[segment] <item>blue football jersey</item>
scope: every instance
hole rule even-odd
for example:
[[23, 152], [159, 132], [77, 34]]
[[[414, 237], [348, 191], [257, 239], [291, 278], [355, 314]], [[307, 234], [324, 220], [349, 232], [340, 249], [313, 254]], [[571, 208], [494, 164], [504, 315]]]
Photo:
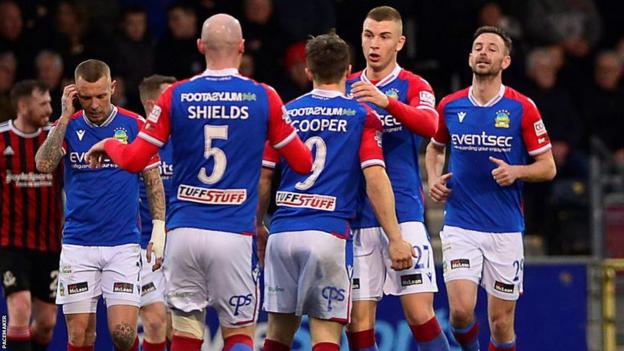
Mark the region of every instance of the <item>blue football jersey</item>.
[[517, 180], [510, 186], [499, 186], [493, 178], [491, 172], [498, 166], [489, 160], [490, 156], [502, 160], [511, 165], [523, 165], [527, 163], [527, 155], [538, 155], [549, 150], [551, 146], [547, 132], [538, 110], [531, 100], [511, 88], [501, 86], [497, 96], [485, 105], [479, 104], [472, 96], [471, 88], [464, 89], [446, 97], [440, 102], [438, 109], [440, 120], [438, 131], [432, 141], [438, 145], [450, 144], [449, 172], [454, 173], [447, 184], [452, 190], [445, 207], [445, 224], [471, 230], [487, 232], [522, 232], [524, 228], [522, 197], [523, 181]]
[[[163, 183], [165, 194], [165, 202], [167, 203], [172, 193], [173, 163], [172, 150], [171, 143], [167, 143], [160, 149], [159, 154], [160, 162], [159, 171]], [[141, 239], [140, 243], [142, 248], [146, 249], [151, 237], [151, 232], [153, 227], [152, 222], [152, 218], [146, 194], [144, 183], [143, 184], [142, 178], [139, 185], [140, 203], [141, 233]]]
[[275, 198], [278, 207], [272, 218], [270, 229], [271, 233], [311, 230], [323, 231], [345, 238], [349, 236], [350, 222], [355, 216], [357, 208], [358, 190], [362, 181], [362, 168], [374, 165], [384, 166], [383, 155], [381, 148], [381, 124], [378, 117], [370, 108], [339, 92], [315, 89], [286, 105], [289, 117], [299, 136], [314, 153], [313, 173], [304, 176], [293, 171], [284, 160], [280, 160], [278, 154], [269, 148], [265, 154], [263, 162], [264, 167], [273, 167], [279, 161], [281, 173], [281, 181]]
[[[122, 170], [108, 159], [104, 160], [101, 168], [91, 169], [86, 159], [86, 153], [95, 144], [103, 139], [112, 137], [124, 143], [131, 142], [138, 134], [143, 122], [137, 114], [114, 106], [111, 114], [105, 122], [100, 125], [95, 125], [88, 120], [83, 111], [76, 113], [68, 124], [64, 142], [64, 185], [66, 193], [65, 220], [63, 231], [63, 243], [87, 246], [112, 246], [139, 242], [139, 175]], [[158, 159], [154, 159], [148, 167], [158, 166]]]
[[284, 119], [283, 103], [273, 88], [238, 75], [236, 68], [217, 71], [206, 70], [203, 74], [174, 84], [162, 93], [139, 136], [154, 145], [161, 147], [169, 140], [173, 148], [173, 171], [172, 194], [168, 202], [166, 223], [168, 229], [187, 227], [252, 235], [255, 231], [255, 215], [257, 204], [257, 189], [264, 146], [267, 139], [278, 149], [296, 138], [296, 132]]
[[[420, 175], [418, 156], [421, 143], [423, 138], [408, 129], [394, 116], [387, 111], [373, 104], [369, 104], [379, 115], [384, 128], [383, 139], [383, 152], [386, 165], [386, 170], [391, 181], [396, 203], [396, 212], [399, 223], [424, 220], [424, 199]], [[397, 66], [393, 72], [385, 78], [375, 83], [376, 87], [389, 97], [409, 105], [415, 106], [424, 113], [435, 113], [435, 98], [431, 88], [425, 80], [418, 76]], [[380, 227], [363, 188], [359, 193], [365, 198], [361, 203], [357, 218], [353, 224], [354, 228]], [[363, 71], [353, 75], [347, 82], [347, 91], [350, 91], [351, 85], [359, 81], [370, 82]]]

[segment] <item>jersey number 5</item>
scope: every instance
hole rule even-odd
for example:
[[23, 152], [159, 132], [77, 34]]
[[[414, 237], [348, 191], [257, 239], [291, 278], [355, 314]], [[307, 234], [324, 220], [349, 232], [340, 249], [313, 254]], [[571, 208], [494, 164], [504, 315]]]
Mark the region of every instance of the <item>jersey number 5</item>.
[[228, 136], [228, 125], [221, 126], [205, 125], [204, 130], [205, 143], [204, 148], [204, 157], [207, 159], [214, 158], [213, 168], [210, 175], [208, 175], [206, 168], [202, 167], [199, 172], [198, 177], [200, 181], [206, 184], [213, 184], [218, 182], [223, 177], [227, 164], [227, 158], [223, 150], [216, 147], [212, 147], [212, 139], [223, 140], [227, 140]]
[[306, 190], [312, 187], [320, 175], [324, 168], [327, 154], [327, 149], [326, 144], [322, 138], [317, 136], [315, 136], [306, 140], [305, 145], [312, 151], [314, 146], [316, 148], [315, 157], [313, 165], [312, 174], [303, 181], [296, 184], [295, 188], [299, 190]]

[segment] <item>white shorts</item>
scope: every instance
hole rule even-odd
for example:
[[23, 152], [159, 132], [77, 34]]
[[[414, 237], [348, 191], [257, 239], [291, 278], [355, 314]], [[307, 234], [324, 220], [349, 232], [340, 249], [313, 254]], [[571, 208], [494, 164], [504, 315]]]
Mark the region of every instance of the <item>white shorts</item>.
[[417, 256], [414, 260], [414, 266], [408, 270], [396, 271], [391, 268], [391, 260], [388, 253], [388, 240], [381, 227], [366, 228], [353, 230], [354, 267], [353, 286], [353, 300], [370, 300], [379, 301], [385, 295], [403, 295], [428, 292], [438, 292], [437, 287], [433, 252], [425, 226], [420, 222], [405, 222], [399, 224], [403, 238], [412, 244]]
[[60, 257], [56, 303], [62, 305], [88, 301], [96, 301], [101, 294], [108, 304], [125, 304], [139, 307], [140, 298], [140, 275], [141, 265], [140, 246], [136, 244], [129, 244], [109, 247], [99, 246], [86, 246], [63, 244]]
[[165, 250], [164, 271], [166, 283], [165, 296], [168, 307], [186, 312], [202, 311], [209, 305], [214, 307], [218, 314], [221, 325], [232, 328], [241, 327], [254, 324], [258, 317], [259, 291], [258, 282], [259, 272], [253, 247], [253, 237], [234, 233], [190, 228], [177, 228], [168, 232]]
[[152, 272], [152, 267], [156, 258], [152, 257], [152, 262], [148, 262], [146, 255], [147, 251], [145, 249], [141, 249], [141, 258], [143, 263], [140, 275], [141, 277], [141, 294], [140, 305], [141, 307], [149, 305], [153, 303], [160, 302], [164, 303], [165, 283], [164, 274], [162, 268]]
[[282, 313], [293, 313], [299, 316], [306, 314], [311, 317], [326, 320], [332, 320], [344, 324], [348, 323], [350, 314], [351, 286], [350, 282], [352, 269], [351, 250], [346, 241], [326, 232], [308, 230], [310, 231], [283, 232], [269, 235], [265, 258], [265, 293], [264, 308], [267, 312]]
[[451, 226], [444, 226], [440, 234], [443, 247], [443, 268], [445, 282], [461, 279], [469, 280], [481, 285], [488, 294], [504, 300], [517, 300], [523, 289], [523, 265], [524, 261], [522, 236], [521, 232], [501, 233], [493, 233], [474, 231]]

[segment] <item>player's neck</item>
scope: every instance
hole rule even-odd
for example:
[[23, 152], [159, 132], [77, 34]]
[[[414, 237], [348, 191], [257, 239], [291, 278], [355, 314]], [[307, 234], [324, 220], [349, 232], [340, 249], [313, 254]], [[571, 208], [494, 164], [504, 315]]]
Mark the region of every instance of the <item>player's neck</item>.
[[313, 82], [313, 88], [316, 89], [330, 91], [336, 91], [345, 94], [346, 89], [345, 82], [343, 79], [341, 82], [337, 83], [319, 83]]
[[385, 67], [378, 70], [376, 70], [373, 68], [369, 66], [367, 66], [365, 71], [366, 77], [370, 81], [379, 81], [390, 75], [395, 68], [397, 64], [395, 60], [393, 62]]
[[21, 132], [25, 134], [31, 134], [36, 132], [39, 128], [39, 127], [29, 123], [24, 119], [26, 118], [20, 117], [18, 116], [13, 122], [13, 126]]
[[502, 84], [502, 79], [500, 75], [495, 76], [473, 76], [472, 93], [473, 97], [481, 104], [485, 104], [492, 100], [499, 92]]

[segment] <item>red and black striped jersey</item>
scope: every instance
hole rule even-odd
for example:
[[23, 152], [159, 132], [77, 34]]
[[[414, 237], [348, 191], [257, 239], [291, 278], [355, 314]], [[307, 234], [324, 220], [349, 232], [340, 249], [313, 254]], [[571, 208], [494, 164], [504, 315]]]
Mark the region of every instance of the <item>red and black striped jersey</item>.
[[0, 248], [24, 248], [37, 251], [52, 251], [57, 253], [60, 249], [62, 220], [63, 213], [62, 204], [62, 166], [51, 174], [40, 173], [36, 170], [35, 157], [36, 152], [46, 139], [50, 127], [43, 128], [33, 133], [23, 133], [14, 126], [12, 121], [0, 123]]

